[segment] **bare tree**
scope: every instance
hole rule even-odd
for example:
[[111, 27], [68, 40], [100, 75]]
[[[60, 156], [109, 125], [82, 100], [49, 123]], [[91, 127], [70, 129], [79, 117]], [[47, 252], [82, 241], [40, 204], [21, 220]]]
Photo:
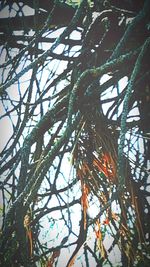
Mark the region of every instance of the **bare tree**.
[[[0, 175], [2, 228], [0, 236], [0, 252], [1, 266], [68, 266], [98, 266], [149, 266], [150, 259], [149, 226], [149, 213], [150, 181], [149, 177], [150, 145], [150, 128], [149, 124], [150, 116], [150, 70], [149, 66], [150, 36], [150, 1], [121, 0], [96, 1], [50, 1], [46, 0], [22, 1], [7, 1], [1, 1], [0, 22], [1, 84], [0, 88], [1, 102], [1, 164]], [[116, 257], [115, 262], [112, 255]]]

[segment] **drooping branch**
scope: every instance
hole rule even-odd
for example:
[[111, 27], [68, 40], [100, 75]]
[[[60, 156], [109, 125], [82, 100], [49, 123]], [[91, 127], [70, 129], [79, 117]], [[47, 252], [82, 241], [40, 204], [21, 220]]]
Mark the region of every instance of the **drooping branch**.
[[108, 72], [114, 70], [112, 69], [117, 68], [122, 64], [124, 64], [129, 61], [136, 56], [139, 50], [138, 48], [136, 51], [130, 52], [115, 59], [111, 61], [106, 62], [105, 64], [97, 68], [88, 69], [83, 72], [78, 79], [73, 88], [71, 93], [69, 101], [68, 114], [68, 124], [72, 124], [71, 123], [73, 111], [73, 107], [76, 97], [81, 85], [82, 82], [83, 84], [87, 77], [89, 78], [90, 76], [92, 81], [93, 78], [93, 80], [99, 77]]
[[121, 188], [123, 187], [125, 183], [124, 164], [123, 160], [124, 156], [124, 146], [126, 130], [127, 130], [126, 121], [128, 113], [128, 107], [130, 99], [132, 95], [133, 87], [138, 74], [139, 74], [141, 68], [142, 62], [142, 60], [146, 52], [149, 47], [150, 43], [150, 38], [148, 38], [145, 42], [141, 49], [140, 53], [135, 63], [135, 65], [129, 82], [128, 85], [124, 99], [123, 109], [121, 119], [121, 123], [120, 127], [121, 129], [119, 139], [120, 141], [118, 149], [118, 172], [119, 184]]

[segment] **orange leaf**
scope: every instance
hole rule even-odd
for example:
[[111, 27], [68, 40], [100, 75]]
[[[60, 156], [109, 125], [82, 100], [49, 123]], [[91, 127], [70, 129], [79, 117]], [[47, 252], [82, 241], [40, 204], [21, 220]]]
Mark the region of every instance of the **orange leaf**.
[[33, 244], [32, 233], [31, 229], [27, 231], [27, 235], [29, 240], [30, 246], [30, 255], [32, 258], [33, 250]]
[[95, 232], [97, 240], [97, 245], [101, 255], [101, 257], [105, 259], [106, 257], [106, 253], [102, 240], [102, 234], [100, 228], [100, 223], [99, 218], [96, 222], [95, 228]]
[[82, 191], [81, 204], [83, 208], [84, 223], [84, 229], [86, 229], [86, 213], [89, 205], [88, 204], [88, 196], [89, 192], [88, 187], [84, 184], [82, 185], [81, 183], [82, 189]]
[[55, 258], [57, 258], [60, 254], [60, 250], [55, 250], [57, 251], [54, 251], [52, 255], [48, 260], [46, 266], [47, 267], [53, 267], [53, 265]]
[[77, 173], [77, 175], [81, 181], [82, 177], [82, 171], [78, 168]]
[[110, 213], [112, 214], [112, 218], [117, 221], [118, 221], [118, 214], [117, 216], [114, 212]]
[[95, 229], [96, 238], [102, 240], [102, 234], [100, 230], [100, 225], [99, 218], [96, 222]]
[[114, 180], [115, 182], [116, 174], [116, 166], [114, 161], [112, 157], [108, 153], [104, 153], [101, 157], [102, 158], [97, 158], [95, 157], [93, 161], [93, 165], [98, 168], [98, 170], [104, 174], [105, 176], [111, 180]]
[[77, 254], [75, 254], [73, 258], [71, 260], [68, 266], [68, 267], [72, 267], [74, 265]]
[[84, 184], [83, 183], [82, 190], [82, 194], [81, 201], [83, 208], [83, 209], [87, 209], [88, 207], [88, 199], [87, 199], [89, 192], [88, 187]]
[[32, 258], [33, 250], [33, 243], [32, 232], [30, 226], [30, 217], [27, 213], [24, 218], [24, 226], [26, 229], [26, 233], [29, 241], [30, 247], [30, 255]]
[[108, 218], [106, 218], [103, 222], [103, 224], [108, 225], [109, 223], [110, 222]]

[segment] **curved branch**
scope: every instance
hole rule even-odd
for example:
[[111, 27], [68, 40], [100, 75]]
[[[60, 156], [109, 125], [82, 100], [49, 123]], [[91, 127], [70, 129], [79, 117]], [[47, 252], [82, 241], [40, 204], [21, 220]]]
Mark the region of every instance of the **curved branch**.
[[125, 136], [127, 127], [126, 124], [126, 120], [127, 118], [129, 101], [131, 97], [133, 89], [133, 84], [134, 86], [135, 81], [140, 70], [143, 57], [150, 44], [150, 38], [148, 38], [145, 42], [137, 59], [131, 76], [127, 89], [124, 100], [123, 109], [121, 119], [121, 128], [120, 135], [119, 137], [120, 141], [118, 149], [118, 172], [119, 186], [122, 188], [124, 186], [125, 182], [123, 163], [123, 159], [124, 157], [123, 152], [124, 148]]
[[120, 66], [118, 65], [124, 64], [136, 56], [139, 51], [139, 49], [137, 49], [137, 50], [130, 52], [124, 55], [122, 55], [117, 58], [107, 62], [101, 66], [97, 68], [88, 69], [83, 72], [78, 79], [74, 86], [70, 95], [69, 101], [68, 112], [68, 125], [70, 125], [72, 120], [73, 108], [77, 94], [81, 86], [81, 84], [82, 82], [83, 84], [87, 77], [93, 80], [106, 73], [113, 70], [115, 68]]

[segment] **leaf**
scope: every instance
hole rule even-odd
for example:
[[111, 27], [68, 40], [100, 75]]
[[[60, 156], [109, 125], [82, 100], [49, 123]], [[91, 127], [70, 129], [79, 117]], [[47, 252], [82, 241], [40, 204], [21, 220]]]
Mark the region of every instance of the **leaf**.
[[103, 222], [103, 224], [108, 225], [109, 225], [110, 222], [108, 218], [106, 218]]
[[102, 240], [102, 234], [100, 228], [101, 225], [100, 222], [99, 218], [96, 222], [95, 228], [95, 232], [97, 241], [97, 246], [100, 252], [101, 256], [101, 257], [105, 259], [106, 257], [106, 253]]
[[89, 206], [88, 202], [88, 198], [89, 190], [85, 183], [84, 182], [83, 186], [81, 182], [82, 191], [81, 204], [83, 208], [84, 222], [84, 229], [86, 229], [86, 216], [87, 210]]
[[60, 254], [60, 250], [57, 250], [53, 252], [51, 256], [48, 260], [46, 264], [46, 267], [53, 267], [53, 265], [55, 258], [59, 257]]
[[33, 244], [32, 231], [30, 225], [30, 217], [27, 213], [24, 218], [24, 226], [26, 229], [26, 234], [29, 241], [30, 247], [30, 257], [32, 257], [33, 253]]
[[111, 212], [112, 218], [117, 221], [119, 220], [117, 219], [119, 219], [117, 214], [113, 212]]
[[101, 255], [101, 257], [105, 259], [106, 257], [106, 253], [102, 240], [98, 239], [97, 244], [99, 250]]
[[29, 238], [30, 248], [30, 255], [32, 258], [33, 252], [33, 243], [32, 232], [30, 228], [27, 232], [28, 240]]
[[100, 230], [100, 223], [99, 218], [96, 222], [95, 229], [96, 238], [102, 240], [102, 234]]
[[116, 182], [116, 165], [112, 157], [107, 153], [103, 153], [103, 155], [99, 158], [94, 157], [93, 164], [93, 166], [97, 167], [97, 169], [105, 175], [110, 180], [114, 182]]
[[68, 267], [72, 267], [74, 265], [77, 254], [75, 254], [73, 258], [71, 260], [68, 266]]

